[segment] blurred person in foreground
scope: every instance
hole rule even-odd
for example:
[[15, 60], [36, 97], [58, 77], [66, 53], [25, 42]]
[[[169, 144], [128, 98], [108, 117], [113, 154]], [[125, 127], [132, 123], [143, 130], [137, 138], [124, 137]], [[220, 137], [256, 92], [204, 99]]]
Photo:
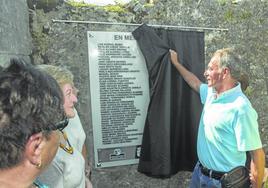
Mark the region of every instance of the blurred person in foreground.
[[20, 59], [12, 59], [7, 67], [0, 70], [0, 188], [32, 188], [32, 187], [47, 188], [48, 187], [34, 179], [47, 167], [54, 157], [57, 151], [59, 144], [59, 133], [57, 130], [62, 128], [67, 125], [68, 121], [64, 118], [63, 103], [62, 93], [56, 81], [48, 75], [38, 70], [29, 64]]
[[47, 65], [40, 65], [37, 67], [41, 70], [46, 72], [56, 79], [61, 88], [63, 94], [64, 100], [64, 110], [66, 115], [69, 119], [69, 123], [67, 127], [63, 130], [61, 132], [60, 148], [59, 149], [54, 160], [45, 172], [40, 175], [38, 179], [54, 188], [89, 188], [93, 187], [86, 175], [86, 171], [88, 171], [87, 160], [85, 142], [86, 136], [79, 117], [74, 107], [78, 101], [77, 96], [77, 90], [74, 85], [73, 74], [68, 70], [64, 68], [59, 66]]
[[[223, 183], [223, 175], [229, 172], [233, 169], [239, 166], [246, 166], [246, 152], [250, 152], [251, 158], [250, 173], [246, 178], [250, 179], [252, 188], [261, 188], [263, 176], [264, 175], [265, 157], [258, 129], [257, 114], [247, 97], [243, 93], [241, 87], [244, 89], [248, 86], [242, 80], [246, 78], [245, 73], [242, 68], [242, 61], [234, 51], [228, 47], [215, 52], [209, 63], [204, 75], [207, 80], [207, 84], [202, 83], [195, 75], [187, 70], [178, 60], [178, 54], [174, 51], [170, 49], [171, 61], [181, 75], [191, 88], [200, 94], [201, 101], [204, 105], [199, 125], [197, 144], [197, 152], [199, 160], [196, 165], [193, 173], [190, 185], [191, 188], [204, 187], [222, 187]], [[249, 179], [247, 184], [250, 184]]]

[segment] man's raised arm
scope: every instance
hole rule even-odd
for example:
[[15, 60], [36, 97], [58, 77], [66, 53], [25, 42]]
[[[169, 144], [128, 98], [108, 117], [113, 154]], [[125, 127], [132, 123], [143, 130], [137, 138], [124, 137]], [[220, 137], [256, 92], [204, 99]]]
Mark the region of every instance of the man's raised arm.
[[180, 74], [183, 78], [188, 84], [189, 86], [197, 92], [199, 93], [199, 89], [202, 82], [191, 72], [186, 69], [183, 65], [179, 63], [178, 58], [177, 52], [174, 52], [176, 51], [170, 49], [170, 55], [172, 64], [174, 65]]

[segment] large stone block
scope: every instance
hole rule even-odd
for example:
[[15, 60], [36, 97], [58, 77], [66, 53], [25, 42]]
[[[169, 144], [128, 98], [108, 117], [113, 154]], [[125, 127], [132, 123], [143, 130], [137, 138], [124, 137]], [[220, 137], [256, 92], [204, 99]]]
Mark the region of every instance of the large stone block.
[[32, 47], [31, 44], [31, 36], [29, 30], [29, 15], [26, 0], [18, 0], [14, 1], [6, 0], [0, 0], [0, 29], [0, 64], [2, 64], [6, 61], [13, 56], [24, 56], [28, 57], [30, 55]]

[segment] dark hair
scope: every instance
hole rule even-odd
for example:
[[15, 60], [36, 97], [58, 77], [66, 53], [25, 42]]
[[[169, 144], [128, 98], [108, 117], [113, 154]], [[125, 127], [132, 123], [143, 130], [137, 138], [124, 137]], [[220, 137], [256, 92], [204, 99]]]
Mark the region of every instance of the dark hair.
[[54, 79], [50, 76], [38, 70], [32, 65], [27, 63], [20, 59], [11, 59], [8, 67], [4, 68], [0, 71], [0, 169], [7, 168], [17, 165], [22, 161], [24, 152], [25, 146], [30, 136], [36, 133], [44, 131], [49, 134], [51, 130], [55, 129], [55, 124], [61, 120], [64, 116], [62, 92]]

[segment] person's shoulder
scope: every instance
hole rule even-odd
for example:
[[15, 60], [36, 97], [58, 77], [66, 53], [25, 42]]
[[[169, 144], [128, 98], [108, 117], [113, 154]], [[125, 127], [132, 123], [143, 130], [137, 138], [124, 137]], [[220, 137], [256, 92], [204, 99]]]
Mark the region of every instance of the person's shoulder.
[[242, 93], [243, 94], [239, 95], [235, 101], [234, 105], [238, 111], [240, 113], [238, 114], [243, 114], [251, 112], [255, 112], [255, 110], [252, 105], [249, 99]]
[[239, 107], [242, 107], [251, 106], [251, 103], [247, 96], [242, 92], [237, 95], [236, 96], [236, 102]]

